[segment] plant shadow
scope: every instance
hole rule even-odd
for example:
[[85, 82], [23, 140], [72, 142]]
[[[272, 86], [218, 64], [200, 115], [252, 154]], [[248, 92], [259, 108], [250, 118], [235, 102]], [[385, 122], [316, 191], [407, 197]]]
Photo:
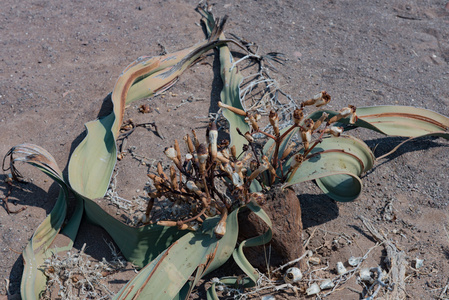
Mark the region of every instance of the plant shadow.
[[[448, 148], [449, 144], [440, 143], [443, 140], [438, 137], [433, 137], [430, 136], [412, 140], [406, 143], [401, 146], [394, 152], [388, 156], [380, 163], [376, 165], [373, 169], [377, 168], [383, 164], [395, 159], [406, 153], [419, 151], [426, 150], [437, 147], [443, 147]], [[372, 149], [374, 149], [373, 154], [374, 152], [375, 157], [379, 157], [387, 153], [392, 150], [396, 146], [408, 139], [403, 137], [382, 137], [375, 139], [369, 140], [365, 140], [365, 143]]]
[[219, 110], [218, 103], [221, 99], [220, 97], [221, 91], [223, 87], [223, 83], [221, 78], [220, 69], [220, 65], [219, 54], [218, 50], [214, 50], [214, 58], [212, 67], [213, 73], [213, 80], [210, 95], [210, 102], [209, 113], [215, 113]]
[[120, 254], [120, 251], [110, 235], [101, 227], [93, 224], [87, 221], [84, 216], [79, 227], [78, 233], [73, 246], [76, 249], [81, 250], [85, 243], [86, 245], [84, 253], [100, 261], [104, 258], [108, 261], [112, 261], [114, 258], [113, 251], [117, 251], [117, 254]]
[[[11, 215], [15, 215], [15, 211], [20, 211], [19, 213], [26, 211], [25, 207], [30, 206], [40, 207], [45, 210], [46, 214], [49, 214], [52, 209], [59, 192], [59, 186], [57, 183], [53, 183], [49, 188], [48, 192], [32, 182], [16, 182], [15, 180], [11, 186], [5, 182], [7, 175], [3, 174], [0, 174], [0, 192], [3, 209], [7, 210], [4, 200], [7, 197], [8, 208], [12, 211]], [[8, 197], [8, 193], [10, 193]]]
[[[8, 215], [4, 211], [2, 214], [6, 215], [6, 220], [2, 220], [2, 225], [7, 224], [15, 228], [25, 228], [31, 224], [37, 218], [33, 213], [29, 213], [25, 207], [38, 207], [44, 210], [46, 215], [50, 213], [58, 196], [59, 190], [59, 186], [56, 182], [50, 186], [48, 192], [32, 182], [24, 183], [14, 182], [11, 189], [11, 193], [8, 198], [8, 208], [12, 211], [20, 211], [17, 213], [12, 213]], [[11, 255], [17, 257], [9, 273], [9, 283], [8, 290], [11, 295], [11, 300], [20, 293], [20, 286], [24, 265], [22, 255], [18, 254], [23, 250], [18, 248], [14, 249], [7, 247], [7, 245], [12, 245], [17, 238], [13, 235], [13, 231], [8, 231], [4, 230], [2, 234], [2, 238], [4, 251], [11, 251], [17, 253]], [[6, 210], [4, 199], [11, 187], [5, 181], [7, 175], [0, 173], [0, 192], [2, 203], [1, 209]], [[27, 243], [22, 243], [18, 247], [25, 247]], [[30, 218], [30, 221], [23, 221]], [[23, 172], [24, 176], [27, 173]]]
[[21, 255], [16, 259], [16, 260], [12, 267], [10, 272], [9, 275], [9, 283], [8, 290], [11, 295], [16, 295], [20, 293], [20, 287], [23, 269], [24, 268], [23, 259]]
[[351, 227], [355, 230], [360, 234], [366, 238], [374, 243], [377, 243], [377, 241], [371, 234], [370, 235], [366, 229], [364, 229], [357, 225], [349, 225], [349, 227]]
[[303, 226], [303, 229], [308, 229], [306, 228], [312, 227], [331, 221], [339, 216], [339, 210], [337, 205], [335, 201], [328, 197], [324, 195], [298, 194], [297, 197], [300, 203]]

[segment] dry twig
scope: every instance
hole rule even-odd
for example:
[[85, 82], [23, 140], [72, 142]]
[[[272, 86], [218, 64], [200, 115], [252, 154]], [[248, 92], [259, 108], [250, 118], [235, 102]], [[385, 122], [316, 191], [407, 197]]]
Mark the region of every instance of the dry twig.
[[390, 269], [391, 277], [390, 281], [397, 287], [391, 291], [391, 299], [403, 299], [406, 297], [405, 284], [405, 276], [407, 265], [406, 259], [406, 255], [404, 251], [400, 251], [392, 241], [388, 239], [386, 235], [382, 233], [380, 233], [368, 219], [362, 216], [358, 216], [362, 221], [364, 225], [374, 238], [379, 242], [383, 243], [385, 248], [387, 252], [387, 257], [386, 259]]

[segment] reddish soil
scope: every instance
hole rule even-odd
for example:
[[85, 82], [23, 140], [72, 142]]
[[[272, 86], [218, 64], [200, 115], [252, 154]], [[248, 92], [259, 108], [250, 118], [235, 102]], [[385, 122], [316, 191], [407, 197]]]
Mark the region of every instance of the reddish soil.
[[[199, 24], [200, 16], [194, 10], [198, 1], [69, 1], [41, 0], [19, 1], [5, 0], [0, 11], [0, 149], [2, 157], [13, 146], [25, 142], [39, 144], [53, 154], [62, 170], [66, 166], [70, 153], [83, 137], [83, 124], [97, 117], [104, 100], [112, 90], [116, 79], [124, 68], [139, 56], [160, 54], [162, 45], [169, 53], [185, 48], [205, 38]], [[230, 15], [225, 33], [233, 33], [260, 46], [259, 53], [282, 52], [289, 59], [276, 76], [283, 89], [299, 103], [324, 89], [334, 97], [329, 108], [337, 109], [351, 103], [358, 107], [376, 105], [405, 105], [426, 108], [449, 116], [449, 1], [292, 1], [246, 0], [242, 1], [215, 1], [213, 11], [217, 16]], [[320, 273], [323, 278], [335, 276], [335, 266], [338, 261], [346, 262], [350, 256], [362, 256], [376, 243], [357, 216], [365, 216], [406, 254], [409, 264], [417, 258], [424, 259], [423, 267], [416, 271], [407, 269], [406, 292], [409, 299], [430, 299], [439, 297], [448, 282], [449, 266], [449, 237], [443, 227], [449, 228], [449, 177], [448, 140], [429, 138], [408, 143], [391, 156], [376, 163], [375, 168], [363, 177], [364, 192], [354, 203], [337, 203], [324, 196], [312, 182], [295, 187], [301, 206], [305, 241], [312, 235], [307, 248], [314, 251], [323, 263], [311, 268], [322, 268], [329, 264], [329, 269]], [[208, 112], [216, 112], [221, 84], [216, 60], [210, 55], [187, 71], [169, 93], [133, 104], [126, 111], [125, 119], [132, 117], [136, 122], [155, 122], [165, 139], [148, 130], [137, 129], [128, 142], [138, 154], [151, 159], [160, 159], [164, 148], [194, 128], [200, 132], [208, 122]], [[5, 209], [0, 208], [0, 295], [18, 294], [23, 266], [21, 253], [35, 229], [51, 210], [59, 189], [48, 177], [29, 167], [23, 167], [22, 172], [34, 180], [31, 184], [15, 186], [9, 200], [11, 209], [28, 208], [20, 213], [8, 215]], [[117, 191], [123, 198], [143, 197], [149, 167], [128, 156], [118, 163]], [[111, 238], [101, 229], [84, 221], [74, 248], [79, 249], [87, 242], [86, 253], [97, 259], [111, 256], [103, 241]], [[384, 137], [365, 130], [352, 133], [364, 139], [377, 155], [385, 153], [402, 139]], [[329, 295], [328, 299], [360, 299], [361, 286], [357, 284], [354, 276], [340, 289]], [[371, 251], [363, 266], [370, 267], [384, 266], [385, 250], [380, 246]], [[112, 291], [118, 291], [134, 272], [130, 269], [106, 279]], [[7, 194], [6, 174], [0, 174], [0, 198]], [[138, 106], [147, 102], [154, 110], [148, 114], [138, 113]], [[111, 205], [102, 204], [119, 217], [127, 214]], [[288, 291], [277, 295], [278, 299], [295, 299], [294, 293]], [[238, 275], [239, 270], [231, 264], [225, 269]], [[222, 271], [216, 276], [234, 275]], [[190, 96], [193, 101], [184, 103]]]

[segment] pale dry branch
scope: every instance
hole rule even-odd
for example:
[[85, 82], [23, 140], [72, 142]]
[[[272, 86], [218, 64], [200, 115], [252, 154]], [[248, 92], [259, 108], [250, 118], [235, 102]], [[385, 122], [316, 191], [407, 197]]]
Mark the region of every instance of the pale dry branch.
[[288, 266], [295, 264], [304, 258], [308, 255], [308, 251], [305, 252], [307, 253], [305, 253], [300, 257], [294, 260], [290, 261], [283, 265], [279, 267], [272, 271], [272, 273], [278, 272], [279, 271], [283, 269]]
[[406, 255], [404, 251], [400, 251], [396, 246], [384, 233], [380, 233], [368, 219], [362, 216], [358, 216], [362, 221], [364, 225], [371, 234], [377, 241], [382, 243], [386, 249], [387, 255], [386, 259], [389, 266], [391, 277], [390, 282], [396, 286], [391, 292], [390, 296], [394, 299], [405, 299], [406, 295], [405, 286], [405, 275], [407, 266]]
[[67, 252], [65, 257], [61, 257], [55, 254], [44, 262], [43, 268], [44, 272], [48, 279], [46, 289], [42, 294], [41, 299], [52, 299], [57, 296], [62, 299], [111, 299], [114, 293], [102, 282], [104, 277], [108, 275], [122, 270], [125, 266], [124, 260], [118, 256], [114, 247], [108, 244], [114, 256], [114, 260], [110, 263], [103, 258], [100, 262], [93, 262], [90, 257], [84, 253], [86, 245], [85, 243], [77, 253]]

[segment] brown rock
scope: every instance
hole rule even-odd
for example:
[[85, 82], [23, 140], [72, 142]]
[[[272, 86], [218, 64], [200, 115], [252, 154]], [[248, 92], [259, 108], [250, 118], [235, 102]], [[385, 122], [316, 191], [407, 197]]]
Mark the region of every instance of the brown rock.
[[[260, 270], [265, 271], [268, 266], [275, 267], [300, 257], [304, 251], [302, 245], [302, 224], [300, 203], [293, 189], [287, 188], [281, 191], [280, 187], [274, 187], [267, 193], [267, 203], [262, 207], [272, 221], [272, 227], [273, 237], [270, 243], [259, 247], [245, 248], [245, 254], [252, 265]], [[239, 215], [240, 238], [243, 240], [260, 235], [267, 231], [268, 227], [263, 221], [250, 211], [245, 211]]]

